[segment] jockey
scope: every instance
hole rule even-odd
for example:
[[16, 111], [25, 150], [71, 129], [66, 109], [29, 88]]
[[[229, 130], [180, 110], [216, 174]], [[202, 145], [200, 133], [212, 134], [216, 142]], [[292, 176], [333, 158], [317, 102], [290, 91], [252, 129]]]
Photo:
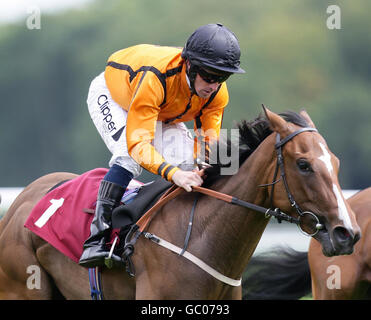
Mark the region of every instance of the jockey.
[[[104, 72], [93, 80], [90, 87], [87, 102], [90, 115], [99, 133], [112, 155], [109, 165], [110, 169], [102, 180], [99, 188], [94, 219], [91, 225], [91, 233], [84, 245], [84, 249], [79, 264], [88, 268], [104, 264], [104, 259], [108, 254], [105, 243], [110, 232], [112, 210], [118, 205], [125, 190], [131, 180], [139, 175], [143, 168], [168, 180], [190, 192], [193, 186], [201, 186], [203, 179], [193, 170], [195, 154], [201, 149], [203, 144], [207, 147], [210, 142], [218, 139], [224, 110], [229, 98], [225, 81], [232, 73], [246, 73], [240, 66], [240, 48], [236, 36], [222, 24], [209, 24], [200, 27], [189, 37], [184, 48], [167, 47], [144, 44], [131, 47], [113, 53], [109, 58]], [[195, 141], [183, 122], [194, 120]], [[120, 258], [113, 255], [114, 260], [120, 261]]]

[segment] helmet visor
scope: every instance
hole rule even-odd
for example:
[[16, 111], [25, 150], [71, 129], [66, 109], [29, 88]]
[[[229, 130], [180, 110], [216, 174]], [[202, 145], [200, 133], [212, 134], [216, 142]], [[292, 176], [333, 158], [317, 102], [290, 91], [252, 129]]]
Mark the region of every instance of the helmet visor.
[[196, 67], [196, 71], [203, 80], [208, 83], [222, 83], [226, 81], [230, 76], [232, 73], [227, 72], [221, 73], [217, 73], [213, 71], [204, 69], [204, 68], [197, 66]]

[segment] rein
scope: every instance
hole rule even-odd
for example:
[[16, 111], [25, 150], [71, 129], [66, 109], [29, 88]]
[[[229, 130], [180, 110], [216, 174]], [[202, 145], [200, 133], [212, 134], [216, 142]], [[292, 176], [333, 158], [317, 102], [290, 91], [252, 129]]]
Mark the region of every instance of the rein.
[[[216, 191], [202, 187], [192, 187], [192, 191], [204, 194], [211, 197], [218, 199], [233, 205], [237, 205], [264, 214], [265, 218], [275, 217], [280, 224], [282, 220], [292, 223], [297, 224], [301, 231], [308, 236], [313, 236], [323, 227], [318, 218], [314, 213], [307, 211], [303, 212], [295, 201], [289, 189], [285, 173], [282, 148], [286, 143], [302, 132], [318, 132], [316, 128], [306, 127], [296, 131], [281, 140], [278, 132], [276, 135], [275, 149], [277, 154], [277, 162], [272, 184], [260, 186], [272, 186], [270, 199], [271, 207], [267, 208], [251, 203], [242, 200], [232, 196]], [[183, 188], [174, 185], [168, 189], [155, 205], [144, 214], [130, 230], [125, 240], [124, 260], [127, 264], [127, 270], [130, 275], [134, 275], [134, 268], [132, 263], [130, 257], [134, 251], [134, 244], [142, 233], [146, 238], [188, 259], [219, 280], [232, 286], [241, 286], [241, 279], [237, 280], [226, 277], [210, 267], [201, 260], [194, 256], [186, 250], [188, 244], [197, 197], [192, 208], [191, 217], [184, 246], [182, 249], [153, 234], [144, 232], [156, 212], [167, 203], [185, 191]], [[293, 217], [283, 212], [278, 208], [273, 208], [273, 201], [274, 185], [282, 179], [291, 206], [295, 208], [300, 218]], [[316, 220], [316, 230], [313, 234], [305, 232], [300, 225], [301, 219], [306, 215], [310, 215]], [[276, 181], [279, 169], [281, 178]]]
[[[273, 209], [271, 208], [267, 208], [250, 203], [229, 195], [222, 193], [209, 189], [202, 187], [192, 187], [192, 191], [201, 193], [217, 199], [221, 200], [230, 204], [241, 206], [252, 210], [258, 212], [263, 213], [266, 217], [273, 216], [279, 220], [283, 220], [287, 221], [291, 223], [299, 224], [299, 219], [290, 216], [284, 213], [278, 208]], [[186, 191], [180, 187], [176, 187], [175, 189], [171, 188], [168, 191], [156, 204], [141, 217], [136, 224], [139, 228], [138, 231], [143, 232], [146, 228], [153, 217], [153, 213], [155, 212], [163, 206], [168, 202], [176, 197]]]

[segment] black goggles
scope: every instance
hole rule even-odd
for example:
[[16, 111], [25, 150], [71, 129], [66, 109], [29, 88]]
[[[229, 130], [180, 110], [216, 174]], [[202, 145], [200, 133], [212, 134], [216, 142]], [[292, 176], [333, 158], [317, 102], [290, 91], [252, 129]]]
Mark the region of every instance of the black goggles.
[[228, 79], [231, 74], [231, 73], [216, 74], [210, 73], [204, 69], [200, 67], [197, 66], [197, 72], [199, 75], [205, 82], [210, 83], [220, 83], [224, 82]]

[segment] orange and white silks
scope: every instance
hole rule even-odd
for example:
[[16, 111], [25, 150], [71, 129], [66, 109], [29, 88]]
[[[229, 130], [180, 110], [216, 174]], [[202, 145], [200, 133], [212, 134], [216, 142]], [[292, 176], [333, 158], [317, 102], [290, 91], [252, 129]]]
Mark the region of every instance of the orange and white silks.
[[178, 168], [167, 163], [162, 155], [158, 153], [151, 143], [154, 138], [156, 127], [156, 121], [176, 123], [194, 120], [194, 127], [197, 142], [203, 139], [206, 144], [219, 137], [224, 109], [229, 101], [226, 83], [222, 84], [217, 93], [207, 99], [192, 95], [187, 80], [184, 60], [181, 57], [181, 48], [159, 46], [143, 44], [131, 47], [115, 52], [109, 57], [104, 74], [107, 86], [114, 101], [128, 112], [126, 131], [127, 146], [129, 154], [136, 162], [149, 171], [155, 174], [159, 174], [169, 180]]

